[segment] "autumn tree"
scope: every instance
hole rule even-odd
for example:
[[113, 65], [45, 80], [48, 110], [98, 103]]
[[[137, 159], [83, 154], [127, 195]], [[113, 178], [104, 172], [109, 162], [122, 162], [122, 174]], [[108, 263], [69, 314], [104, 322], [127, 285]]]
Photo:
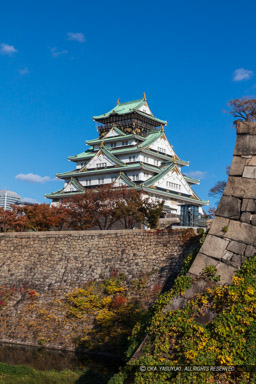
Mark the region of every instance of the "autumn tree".
[[148, 198], [143, 200], [143, 205], [140, 209], [142, 213], [143, 213], [145, 217], [145, 221], [144, 222], [152, 229], [154, 229], [158, 227], [159, 219], [163, 211], [164, 201], [154, 203]]
[[94, 193], [93, 196], [94, 213], [93, 220], [94, 225], [98, 227], [102, 230], [107, 230], [111, 228], [120, 218], [118, 214], [117, 207], [117, 203], [122, 197], [119, 189], [113, 189], [111, 184], [97, 188]]
[[247, 97], [243, 97], [243, 98], [234, 99], [227, 103], [228, 107], [232, 110], [228, 111], [235, 119], [233, 123], [236, 127], [236, 125], [239, 121], [254, 122], [256, 121], [256, 99], [251, 98]]
[[13, 206], [13, 213], [16, 214], [16, 223], [14, 220], [14, 230], [18, 230], [18, 226], [22, 227], [22, 223], [24, 223], [24, 226], [22, 230], [41, 231], [46, 231], [54, 229], [58, 230], [63, 229], [64, 224], [67, 218], [67, 209], [63, 206], [51, 206], [47, 204], [36, 204], [32, 206]]
[[[5, 210], [2, 208], [0, 208], [0, 232], [5, 232], [14, 231], [14, 224], [16, 220], [16, 213], [10, 210]], [[18, 228], [17, 230], [19, 230]]]
[[145, 218], [142, 209], [144, 203], [142, 197], [142, 193], [134, 189], [129, 189], [125, 187], [120, 189], [119, 194], [120, 194], [119, 198], [116, 202], [115, 213], [119, 218], [119, 219], [123, 224], [125, 229], [130, 229], [134, 228], [135, 224], [139, 222], [144, 224]]
[[56, 206], [51, 206], [47, 204], [36, 204], [32, 206], [12, 206], [12, 211], [7, 211], [0, 209], [0, 232], [15, 231], [38, 231], [61, 230], [86, 230], [95, 227], [104, 230], [110, 229], [117, 221], [121, 221], [126, 229], [133, 228], [136, 222], [145, 223], [152, 228], [156, 228], [163, 208], [163, 202], [159, 203], [152, 203], [147, 199], [143, 199], [141, 193], [134, 189], [129, 189], [125, 187], [117, 188], [113, 189], [113, 185], [107, 185], [94, 189], [87, 189], [83, 194], [75, 196], [71, 199], [66, 199]]

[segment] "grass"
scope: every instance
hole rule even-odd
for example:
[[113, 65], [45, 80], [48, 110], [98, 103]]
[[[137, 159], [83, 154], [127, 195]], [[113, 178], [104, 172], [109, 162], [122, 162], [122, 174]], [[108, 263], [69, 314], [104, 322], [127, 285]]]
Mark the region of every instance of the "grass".
[[0, 363], [0, 384], [84, 384], [106, 384], [110, 376], [104, 373], [98, 373], [88, 368], [81, 372], [66, 370], [59, 372], [53, 370], [49, 371], [41, 371], [30, 368], [25, 366], [21, 366], [9, 365], [4, 363]]

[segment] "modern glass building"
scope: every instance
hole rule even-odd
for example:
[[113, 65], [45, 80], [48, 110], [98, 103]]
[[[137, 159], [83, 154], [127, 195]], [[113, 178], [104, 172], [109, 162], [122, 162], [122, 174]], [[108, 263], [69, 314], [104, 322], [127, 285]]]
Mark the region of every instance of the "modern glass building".
[[10, 191], [6, 189], [7, 190], [0, 190], [0, 207], [4, 208], [6, 210], [11, 210], [11, 205], [16, 204], [20, 204], [21, 200], [21, 198], [16, 192]]

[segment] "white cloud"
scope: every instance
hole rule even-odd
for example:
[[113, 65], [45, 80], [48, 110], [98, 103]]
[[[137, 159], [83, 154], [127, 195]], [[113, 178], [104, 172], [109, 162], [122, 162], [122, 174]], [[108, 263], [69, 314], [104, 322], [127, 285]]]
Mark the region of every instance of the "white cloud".
[[18, 52], [15, 48], [14, 46], [4, 43], [1, 43], [0, 48], [0, 54], [3, 55], [9, 55], [9, 56], [13, 55], [13, 54]]
[[243, 68], [238, 68], [240, 69], [235, 70], [233, 74], [233, 81], [238, 82], [238, 81], [249, 80], [253, 75], [254, 74], [252, 70], [248, 70]]
[[16, 175], [16, 179], [27, 182], [37, 183], [41, 183], [42, 184], [46, 182], [52, 181], [52, 179], [48, 176], [43, 176], [43, 177], [39, 175], [31, 173], [27, 173], [29, 174], [20, 174]]
[[85, 36], [83, 33], [78, 33], [80, 32], [76, 33], [71, 32], [67, 33], [68, 39], [68, 40], [77, 41], [80, 43], [82, 43], [86, 41]]
[[56, 58], [62, 55], [64, 55], [68, 53], [68, 50], [58, 50], [57, 47], [52, 47], [54, 48], [50, 48], [51, 53], [54, 58]]
[[23, 67], [25, 68], [19, 69], [19, 74], [22, 75], [22, 76], [30, 73], [28, 67]]
[[188, 172], [184, 174], [190, 177], [198, 179], [202, 179], [206, 177], [207, 172], [205, 171], [190, 171], [192, 172]]

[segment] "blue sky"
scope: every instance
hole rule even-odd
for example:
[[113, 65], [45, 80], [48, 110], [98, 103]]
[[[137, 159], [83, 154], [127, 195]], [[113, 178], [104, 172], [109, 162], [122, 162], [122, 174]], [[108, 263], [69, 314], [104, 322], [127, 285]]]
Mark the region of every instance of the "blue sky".
[[207, 1], [197, 0], [122, 1], [48, 0], [9, 0], [1, 3], [0, 30], [0, 189], [7, 188], [15, 191], [22, 196], [44, 202], [44, 193], [62, 188], [62, 181], [55, 181], [55, 173], [67, 171], [73, 168], [67, 157], [82, 152], [85, 147], [84, 141], [97, 137], [96, 125], [91, 116], [106, 112], [114, 106], [118, 97], [122, 101], [139, 99], [145, 91], [151, 109], [156, 116], [168, 121], [166, 133], [178, 156], [191, 162], [187, 170], [193, 176], [201, 178], [201, 185], [194, 188], [202, 199], [208, 199], [208, 190], [219, 180], [225, 178], [225, 167], [231, 163], [236, 133], [232, 127], [232, 117], [223, 113], [228, 100], [248, 95], [256, 96], [256, 76], [255, 23], [256, 5], [255, 1], [224, 0]]

